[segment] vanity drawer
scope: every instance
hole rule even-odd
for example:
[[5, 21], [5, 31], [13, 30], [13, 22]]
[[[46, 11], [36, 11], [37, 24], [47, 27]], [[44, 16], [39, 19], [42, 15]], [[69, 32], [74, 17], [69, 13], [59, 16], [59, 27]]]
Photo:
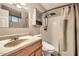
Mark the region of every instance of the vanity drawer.
[[[42, 40], [40, 40], [36, 42], [23, 49], [20, 50], [10, 55], [11, 56], [28, 56], [35, 55], [36, 52], [34, 52], [40, 49], [42, 49]], [[40, 56], [42, 54], [41, 50], [40, 52]]]
[[41, 56], [42, 54], [42, 48], [39, 48], [39, 49], [35, 51], [35, 56]]

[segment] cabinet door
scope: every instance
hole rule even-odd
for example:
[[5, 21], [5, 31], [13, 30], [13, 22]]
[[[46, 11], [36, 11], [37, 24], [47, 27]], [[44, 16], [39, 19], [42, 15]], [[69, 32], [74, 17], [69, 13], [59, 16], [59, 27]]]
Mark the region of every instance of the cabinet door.
[[37, 42], [36, 42], [31, 45], [20, 50], [10, 55], [11, 56], [31, 56], [40, 55], [41, 57], [42, 51], [42, 41], [41, 40]]
[[35, 56], [34, 52], [30, 55], [28, 56]]
[[41, 48], [36, 51], [35, 52], [35, 56], [42, 56], [42, 49]]

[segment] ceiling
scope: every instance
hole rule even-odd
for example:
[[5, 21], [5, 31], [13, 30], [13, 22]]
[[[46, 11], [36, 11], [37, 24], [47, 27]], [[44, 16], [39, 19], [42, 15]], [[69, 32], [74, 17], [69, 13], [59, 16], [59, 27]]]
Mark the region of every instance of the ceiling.
[[47, 10], [60, 6], [68, 4], [69, 3], [41, 3], [42, 6]]
[[[43, 7], [44, 11], [54, 8], [60, 6], [68, 4], [69, 3], [40, 3], [36, 4], [37, 6], [34, 7], [38, 7], [39, 10], [41, 8], [37, 5], [40, 5], [42, 9]], [[18, 8], [14, 5], [16, 4], [10, 4], [4, 3], [6, 4], [2, 4], [4, 5], [11, 8], [12, 9], [18, 11], [16, 12], [21, 12], [21, 9]], [[27, 4], [26, 8], [27, 7], [30, 5], [33, 6], [35, 4]], [[27, 12], [28, 12], [28, 11], [27, 10]]]
[[16, 5], [16, 4], [4, 3], [5, 4], [1, 4], [9, 8], [17, 11], [17, 12], [21, 12], [21, 8], [17, 8]]
[[[10, 9], [16, 10], [17, 12], [21, 12], [23, 10], [27, 12], [28, 12], [29, 8], [33, 8], [32, 7], [36, 8], [40, 10], [40, 9], [43, 9], [43, 6], [39, 3], [24, 3], [27, 5], [21, 5], [21, 3], [12, 3], [14, 4], [6, 3], [1, 4], [3, 5]], [[19, 5], [23, 8], [19, 8], [15, 5]], [[43, 11], [44, 10], [42, 10], [42, 11]]]

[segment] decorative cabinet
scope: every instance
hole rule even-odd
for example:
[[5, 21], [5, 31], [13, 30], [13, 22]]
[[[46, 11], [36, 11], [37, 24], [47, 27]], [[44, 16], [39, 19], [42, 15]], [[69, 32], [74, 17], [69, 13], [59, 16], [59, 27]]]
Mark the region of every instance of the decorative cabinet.
[[40, 27], [42, 24], [42, 16], [40, 14], [41, 12], [36, 8], [34, 8], [33, 13], [32, 25], [38, 27]]

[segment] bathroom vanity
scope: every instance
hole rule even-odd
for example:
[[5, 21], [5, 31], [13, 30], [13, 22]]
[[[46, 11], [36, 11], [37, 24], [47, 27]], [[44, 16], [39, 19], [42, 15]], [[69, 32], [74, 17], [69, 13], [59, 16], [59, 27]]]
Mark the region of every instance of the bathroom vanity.
[[[13, 42], [9, 39], [1, 41], [0, 42], [0, 55], [5, 56], [41, 56], [42, 54], [42, 41], [40, 37], [36, 37], [26, 36], [24, 37], [18, 39], [20, 40], [13, 41]], [[21, 42], [20, 43], [20, 41], [21, 41]]]
[[9, 55], [14, 56], [41, 56], [42, 54], [42, 44], [41, 46], [42, 42], [43, 41], [39, 40], [37, 41], [32, 44], [31, 44], [24, 48], [11, 54]]

